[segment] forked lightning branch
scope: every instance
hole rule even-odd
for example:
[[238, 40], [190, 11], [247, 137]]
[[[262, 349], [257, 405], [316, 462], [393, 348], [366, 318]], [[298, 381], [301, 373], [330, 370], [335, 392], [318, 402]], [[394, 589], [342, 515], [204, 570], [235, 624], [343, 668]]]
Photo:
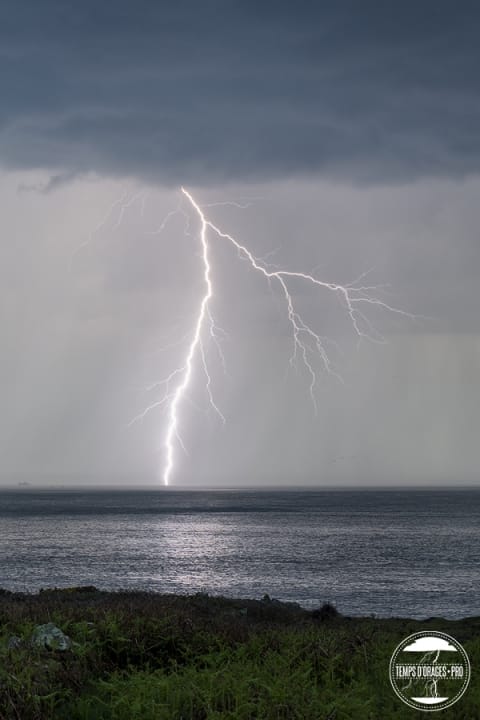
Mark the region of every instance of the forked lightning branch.
[[[361, 275], [356, 283], [344, 285], [320, 279], [312, 274], [295, 269], [274, 269], [258, 258], [240, 241], [214, 224], [189, 191], [182, 187], [184, 202], [188, 203], [190, 212], [196, 216], [199, 227], [197, 240], [200, 244], [204, 285], [204, 292], [198, 303], [198, 311], [192, 321], [189, 345], [178, 366], [165, 378], [156, 383], [152, 387], [162, 387], [164, 391], [161, 397], [146, 407], [132, 422], [142, 418], [151, 411], [164, 405], [168, 406], [168, 417], [164, 440], [164, 463], [162, 471], [163, 484], [168, 486], [174, 473], [177, 445], [183, 446], [181, 435], [181, 417], [185, 397], [191, 383], [195, 367], [200, 367], [204, 375], [206, 391], [210, 404], [224, 423], [225, 419], [214, 399], [212, 378], [208, 367], [205, 343], [214, 341], [218, 344], [217, 329], [214, 323], [210, 302], [216, 297], [211, 272], [211, 258], [214, 252], [214, 240], [230, 244], [236, 251], [239, 257], [248, 262], [253, 272], [257, 273], [270, 283], [276, 283], [284, 299], [285, 317], [291, 329], [292, 351], [290, 361], [292, 365], [303, 364], [309, 379], [309, 393], [316, 413], [315, 387], [317, 380], [315, 366], [319, 361], [326, 372], [336, 374], [327, 352], [325, 339], [303, 319], [298, 309], [290, 287], [292, 281], [299, 281], [311, 287], [312, 292], [321, 289], [327, 290], [335, 296], [351, 324], [352, 330], [358, 337], [378, 341], [379, 337], [365, 313], [369, 307], [375, 306], [392, 313], [413, 317], [410, 313], [397, 309], [378, 297], [379, 286], [371, 286], [361, 283], [366, 274]], [[161, 226], [161, 230], [176, 212], [186, 213], [184, 209], [169, 213]]]

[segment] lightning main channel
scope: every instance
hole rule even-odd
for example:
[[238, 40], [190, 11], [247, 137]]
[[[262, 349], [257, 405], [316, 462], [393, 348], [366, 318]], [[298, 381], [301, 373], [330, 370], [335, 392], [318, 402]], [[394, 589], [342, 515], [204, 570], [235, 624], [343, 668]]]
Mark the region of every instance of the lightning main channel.
[[[312, 360], [312, 353], [319, 357], [325, 370], [340, 379], [330, 361], [326, 348], [326, 339], [313, 330], [303, 319], [296, 307], [289, 286], [289, 281], [296, 280], [328, 291], [337, 297], [347, 316], [354, 332], [360, 338], [366, 338], [375, 342], [384, 342], [362, 310], [369, 306], [377, 306], [384, 310], [410, 318], [416, 316], [392, 306], [376, 296], [379, 286], [359, 285], [365, 273], [354, 283], [343, 285], [322, 280], [312, 274], [290, 270], [274, 269], [258, 258], [244, 245], [228, 233], [222, 230], [207, 218], [201, 206], [187, 189], [181, 187], [182, 193], [199, 219], [201, 252], [205, 290], [200, 302], [193, 333], [184, 361], [166, 378], [150, 387], [164, 386], [165, 391], [161, 399], [151, 404], [131, 422], [142, 418], [153, 409], [169, 403], [168, 422], [164, 443], [165, 463], [162, 475], [164, 486], [169, 485], [175, 464], [175, 441], [185, 450], [179, 431], [179, 410], [191, 381], [195, 361], [198, 356], [206, 378], [206, 388], [210, 404], [224, 423], [225, 418], [216, 404], [211, 389], [211, 381], [203, 341], [204, 332], [207, 328], [220, 353], [215, 324], [210, 308], [210, 302], [214, 294], [211, 276], [209, 232], [232, 245], [242, 259], [246, 260], [254, 271], [264, 276], [269, 283], [276, 282], [285, 300], [286, 316], [291, 328], [293, 346], [290, 363], [294, 368], [300, 359], [309, 377], [309, 391], [315, 413], [317, 409], [314, 391], [317, 379]], [[178, 211], [172, 211], [161, 225], [162, 231], [170, 217]], [[177, 380], [177, 386], [172, 390], [173, 380]]]
[[183, 376], [171, 398], [169, 413], [169, 421], [165, 440], [166, 462], [163, 474], [164, 485], [168, 486], [174, 463], [174, 449], [173, 445], [175, 437], [179, 438], [178, 429], [178, 406], [190, 382], [194, 357], [200, 348], [204, 368], [207, 378], [207, 387], [211, 402], [214, 403], [210, 390], [211, 379], [208, 372], [208, 368], [204, 354], [201, 336], [204, 323], [206, 317], [213, 323], [209, 311], [208, 304], [213, 294], [211, 279], [207, 237], [207, 222], [203, 214], [190, 195], [182, 188], [182, 192], [187, 196], [199, 213], [201, 220], [200, 238], [202, 247], [202, 256], [206, 291], [201, 301], [193, 338], [190, 344], [185, 362], [182, 368]]

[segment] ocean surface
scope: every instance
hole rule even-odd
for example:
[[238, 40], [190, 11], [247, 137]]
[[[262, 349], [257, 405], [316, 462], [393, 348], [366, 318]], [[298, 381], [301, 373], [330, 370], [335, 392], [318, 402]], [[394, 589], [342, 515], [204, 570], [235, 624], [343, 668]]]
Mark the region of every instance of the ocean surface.
[[27, 488], [14, 491], [0, 491], [0, 588], [31, 592], [42, 588], [92, 584], [103, 589], [146, 589], [171, 593], [205, 592], [233, 597], [261, 598], [265, 593], [280, 600], [295, 601], [310, 609], [328, 601], [333, 602], [341, 613], [353, 615], [454, 618], [480, 614], [480, 490], [190, 491], [185, 490], [121, 491], [35, 491]]

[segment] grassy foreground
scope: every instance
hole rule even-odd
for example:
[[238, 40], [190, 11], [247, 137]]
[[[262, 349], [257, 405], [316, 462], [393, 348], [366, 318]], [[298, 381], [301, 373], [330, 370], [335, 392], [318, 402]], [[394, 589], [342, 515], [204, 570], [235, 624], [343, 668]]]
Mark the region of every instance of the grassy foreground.
[[[480, 683], [476, 672], [480, 665], [480, 617], [457, 621], [359, 618], [341, 617], [330, 605], [313, 612], [275, 601], [235, 600], [198, 595], [187, 597], [135, 592], [108, 593], [89, 588], [60, 590], [46, 590], [36, 595], [0, 593], [0, 720], [222, 720], [396, 720], [423, 716], [417, 711], [409, 709], [394, 694], [388, 678], [388, 666], [393, 649], [406, 636], [418, 630], [439, 630], [450, 634], [463, 644], [471, 660], [472, 678], [467, 692], [455, 706], [440, 713], [441, 720], [480, 720]], [[62, 652], [32, 647], [28, 642], [9, 650], [8, 641], [13, 635], [29, 640], [35, 625], [53, 622], [74, 641], [71, 649]]]

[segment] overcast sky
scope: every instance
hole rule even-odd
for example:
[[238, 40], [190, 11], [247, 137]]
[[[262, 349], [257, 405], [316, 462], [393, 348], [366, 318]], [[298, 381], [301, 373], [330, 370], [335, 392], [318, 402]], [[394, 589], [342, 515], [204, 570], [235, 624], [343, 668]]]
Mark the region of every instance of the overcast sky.
[[359, 341], [337, 296], [293, 280], [290, 287], [297, 310], [315, 331], [332, 339], [325, 345], [340, 381], [311, 356], [317, 375], [317, 416], [310, 398], [308, 371], [291, 368], [292, 339], [282, 290], [251, 269], [227, 240], [209, 234], [214, 294], [210, 308], [221, 329], [226, 373], [214, 344], [205, 343], [215, 401], [227, 419], [225, 427], [209, 406], [200, 356], [195, 355], [191, 385], [179, 406], [179, 428], [186, 452], [176, 443], [172, 485], [409, 485], [478, 483], [480, 400], [480, 179], [479, 10], [476, 2], [247, 2], [90, 2], [5, 0], [0, 7], [0, 288], [1, 353], [0, 482], [161, 484], [169, 406], [151, 411], [140, 423], [128, 423], [161, 395], [162, 388], [147, 389], [184, 363], [204, 289], [198, 220], [178, 189], [187, 186], [213, 221], [274, 267], [312, 273], [323, 280], [347, 284], [369, 270], [362, 284], [379, 285], [376, 297], [419, 318], [415, 319], [367, 307], [373, 342]]

